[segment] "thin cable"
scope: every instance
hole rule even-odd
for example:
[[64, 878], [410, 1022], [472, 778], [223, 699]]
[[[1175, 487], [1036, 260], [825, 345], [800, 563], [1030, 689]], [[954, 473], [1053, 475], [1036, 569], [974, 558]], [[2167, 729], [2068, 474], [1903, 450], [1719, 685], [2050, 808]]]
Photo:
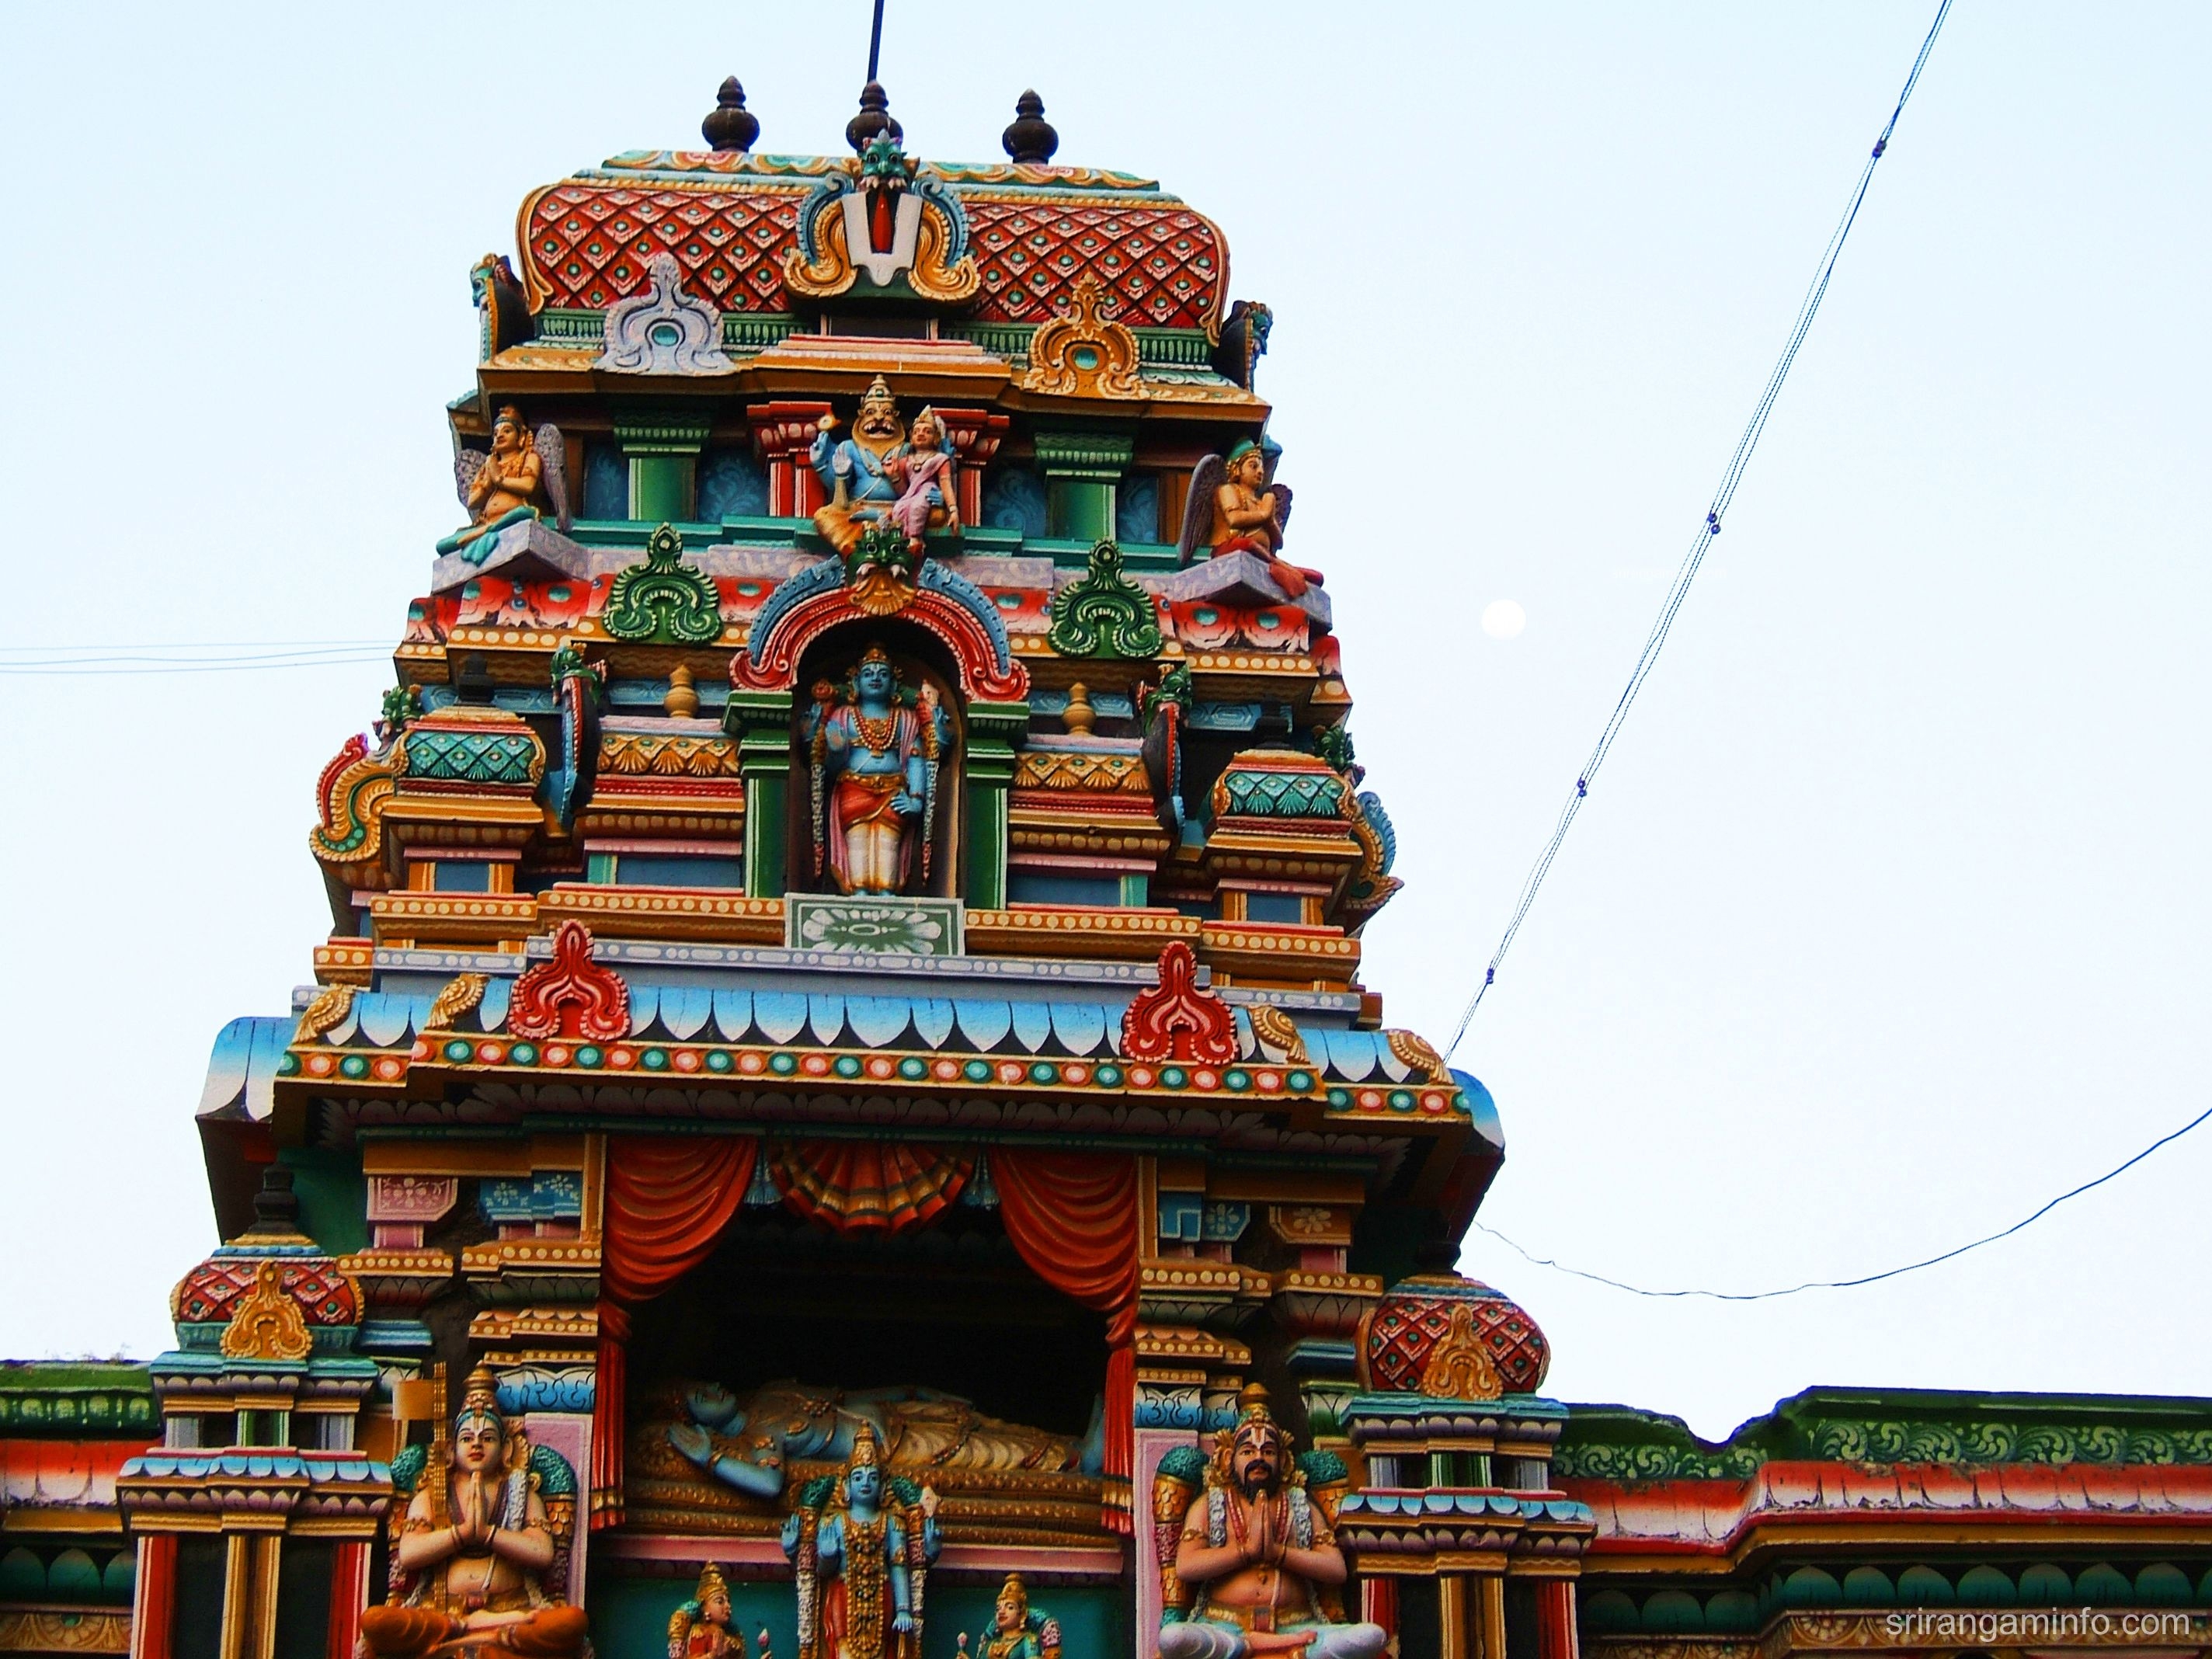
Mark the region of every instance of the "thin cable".
[[1721, 528], [1784, 383], [1826, 294], [1838, 258], [1866, 197], [1875, 167], [1885, 154], [1904, 107], [1914, 90], [1949, 9], [1951, 0], [1940, 0], [1933, 22], [1824, 252], [1781, 353], [1732, 453], [1705, 516], [1680, 566], [1631, 677], [1583, 768], [1549, 840], [1525, 880], [1504, 932], [1486, 968], [1483, 981], [1465, 1006], [1445, 1054], [1455, 1054], [1530, 909], [1603, 763], [1655, 665], [1712, 541]]
[[874, 0], [866, 81], [872, 82], [878, 79], [878, 64], [885, 0]]
[[1642, 1287], [1534, 1255], [1507, 1236], [1478, 1220], [1473, 1224], [1509, 1246], [1532, 1264], [1546, 1267], [1638, 1296], [1651, 1298], [1703, 1298], [1731, 1302], [1753, 1302], [1789, 1296], [1812, 1290], [1836, 1290], [1864, 1286], [1938, 1265], [2018, 1233], [2066, 1202], [2109, 1182], [2212, 1118], [2211, 1107], [2187, 1123], [2157, 1140], [2109, 1171], [2059, 1194], [2025, 1218], [2000, 1231], [1920, 1261], [1861, 1277], [1839, 1280], [1808, 1281], [1784, 1288], [1755, 1292], [1727, 1292], [1698, 1288], [1656, 1290]]

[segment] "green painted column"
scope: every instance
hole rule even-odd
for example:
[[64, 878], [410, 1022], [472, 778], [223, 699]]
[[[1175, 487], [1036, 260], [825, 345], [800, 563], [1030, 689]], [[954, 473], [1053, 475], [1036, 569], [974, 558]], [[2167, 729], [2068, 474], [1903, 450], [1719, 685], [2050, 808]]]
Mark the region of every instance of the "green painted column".
[[629, 467], [629, 519], [649, 523], [690, 521], [695, 516], [698, 459], [709, 430], [708, 423], [697, 418], [633, 415], [617, 417], [613, 427]]
[[1094, 542], [1115, 538], [1115, 497], [1118, 483], [1133, 459], [1133, 437], [1109, 433], [1039, 433], [1034, 441], [1036, 462], [1047, 482], [1047, 526], [1048, 538]]
[[725, 730], [738, 741], [740, 775], [745, 787], [744, 875], [748, 896], [781, 897], [790, 889], [793, 861], [787, 842], [789, 797], [793, 771], [791, 724], [793, 699], [790, 692], [755, 692], [732, 690], [724, 712]]
[[1000, 908], [1006, 903], [1009, 795], [1016, 763], [1017, 746], [1027, 729], [1030, 711], [1024, 702], [1011, 704], [970, 703], [967, 711], [965, 888], [962, 896], [969, 908]]

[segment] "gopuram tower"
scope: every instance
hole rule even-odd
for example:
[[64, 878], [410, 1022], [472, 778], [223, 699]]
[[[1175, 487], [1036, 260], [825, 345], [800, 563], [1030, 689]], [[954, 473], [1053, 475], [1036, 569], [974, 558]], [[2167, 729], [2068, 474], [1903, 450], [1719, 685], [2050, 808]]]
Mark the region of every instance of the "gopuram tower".
[[178, 1346], [149, 1368], [161, 1434], [114, 1475], [136, 1659], [416, 1659], [485, 1651], [608, 1659], [1049, 1659], [1376, 1658], [1572, 1659], [1576, 1577], [1592, 1518], [1547, 1473], [1567, 1412], [1539, 1395], [1548, 1353], [1522, 1310], [1451, 1267], [1504, 1148], [1492, 1101], [1360, 981], [1361, 929], [1395, 892], [1392, 826], [1352, 757], [1349, 692], [1319, 549], [1287, 536], [1292, 497], [1255, 381], [1271, 313], [1232, 289], [1223, 231], [1152, 180], [1054, 160], [1057, 137], [1028, 95], [994, 164], [922, 161], [872, 84], [841, 156], [765, 154], [732, 81], [696, 151], [626, 153], [526, 196], [515, 243], [471, 272], [482, 343], [472, 392], [448, 405], [457, 503], [400, 636], [374, 739], [349, 739], [314, 782], [311, 833], [333, 921], [289, 1012], [223, 1031], [198, 1115], [225, 1244], [177, 1287]]

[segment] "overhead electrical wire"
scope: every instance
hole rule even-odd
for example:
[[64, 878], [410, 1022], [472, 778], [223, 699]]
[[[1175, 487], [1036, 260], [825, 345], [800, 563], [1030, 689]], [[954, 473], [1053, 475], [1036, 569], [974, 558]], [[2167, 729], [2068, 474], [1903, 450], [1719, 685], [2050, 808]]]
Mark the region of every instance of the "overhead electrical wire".
[[349, 641], [172, 643], [134, 646], [0, 646], [0, 675], [56, 677], [222, 672], [360, 665], [389, 658], [392, 647], [366, 641]]
[[1731, 455], [1704, 518], [1679, 568], [1627, 683], [1582, 769], [1553, 830], [1525, 881], [1502, 937], [1474, 994], [1464, 1006], [1445, 1054], [1455, 1052], [1534, 902], [1587, 794], [1656, 661], [1712, 540], [1720, 530], [1791, 367], [1824, 299], [1842, 250], [1866, 197], [1869, 186], [1943, 25], [1952, 0], [1942, 0], [1893, 108], [1872, 150], [1823, 255], [1784, 348]]
[[1478, 1220], [1473, 1224], [1510, 1247], [1531, 1263], [1640, 1297], [1658, 1299], [1701, 1298], [1729, 1302], [1754, 1302], [1795, 1295], [1807, 1291], [1855, 1288], [1889, 1279], [1946, 1262], [2017, 1234], [2065, 1203], [2109, 1182], [2212, 1118], [2210, 1107], [2187, 1123], [2166, 1134], [2110, 1170], [2054, 1197], [2030, 1214], [2007, 1227], [1936, 1255], [1896, 1267], [1850, 1279], [1808, 1281], [1783, 1288], [1752, 1292], [1732, 1292], [1698, 1288], [1657, 1290], [1639, 1286], [1534, 1255], [1507, 1235]]

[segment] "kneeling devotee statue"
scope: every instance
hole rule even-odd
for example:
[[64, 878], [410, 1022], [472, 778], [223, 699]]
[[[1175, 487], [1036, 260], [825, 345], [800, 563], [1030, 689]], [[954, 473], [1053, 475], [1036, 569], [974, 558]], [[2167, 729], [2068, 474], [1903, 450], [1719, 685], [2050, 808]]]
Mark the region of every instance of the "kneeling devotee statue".
[[376, 1659], [421, 1659], [440, 1650], [458, 1656], [483, 1648], [541, 1659], [570, 1659], [582, 1651], [588, 1632], [585, 1611], [564, 1603], [564, 1588], [554, 1577], [557, 1544], [547, 1508], [519, 1435], [513, 1445], [497, 1407], [495, 1378], [482, 1367], [470, 1376], [448, 1448], [434, 1449], [406, 1509], [394, 1546], [392, 1600], [362, 1613], [361, 1633]]
[[1245, 1659], [1246, 1655], [1302, 1654], [1305, 1659], [1375, 1659], [1386, 1647], [1389, 1635], [1376, 1625], [1334, 1623], [1327, 1618], [1320, 1592], [1344, 1583], [1348, 1568], [1323, 1514], [1305, 1491], [1304, 1478], [1291, 1465], [1289, 1437], [1272, 1417], [1264, 1388], [1247, 1386], [1236, 1427], [1218, 1436], [1216, 1456], [1184, 1517], [1174, 1565], [1178, 1578], [1198, 1593], [1184, 1620], [1163, 1624], [1158, 1643], [1158, 1659]]

